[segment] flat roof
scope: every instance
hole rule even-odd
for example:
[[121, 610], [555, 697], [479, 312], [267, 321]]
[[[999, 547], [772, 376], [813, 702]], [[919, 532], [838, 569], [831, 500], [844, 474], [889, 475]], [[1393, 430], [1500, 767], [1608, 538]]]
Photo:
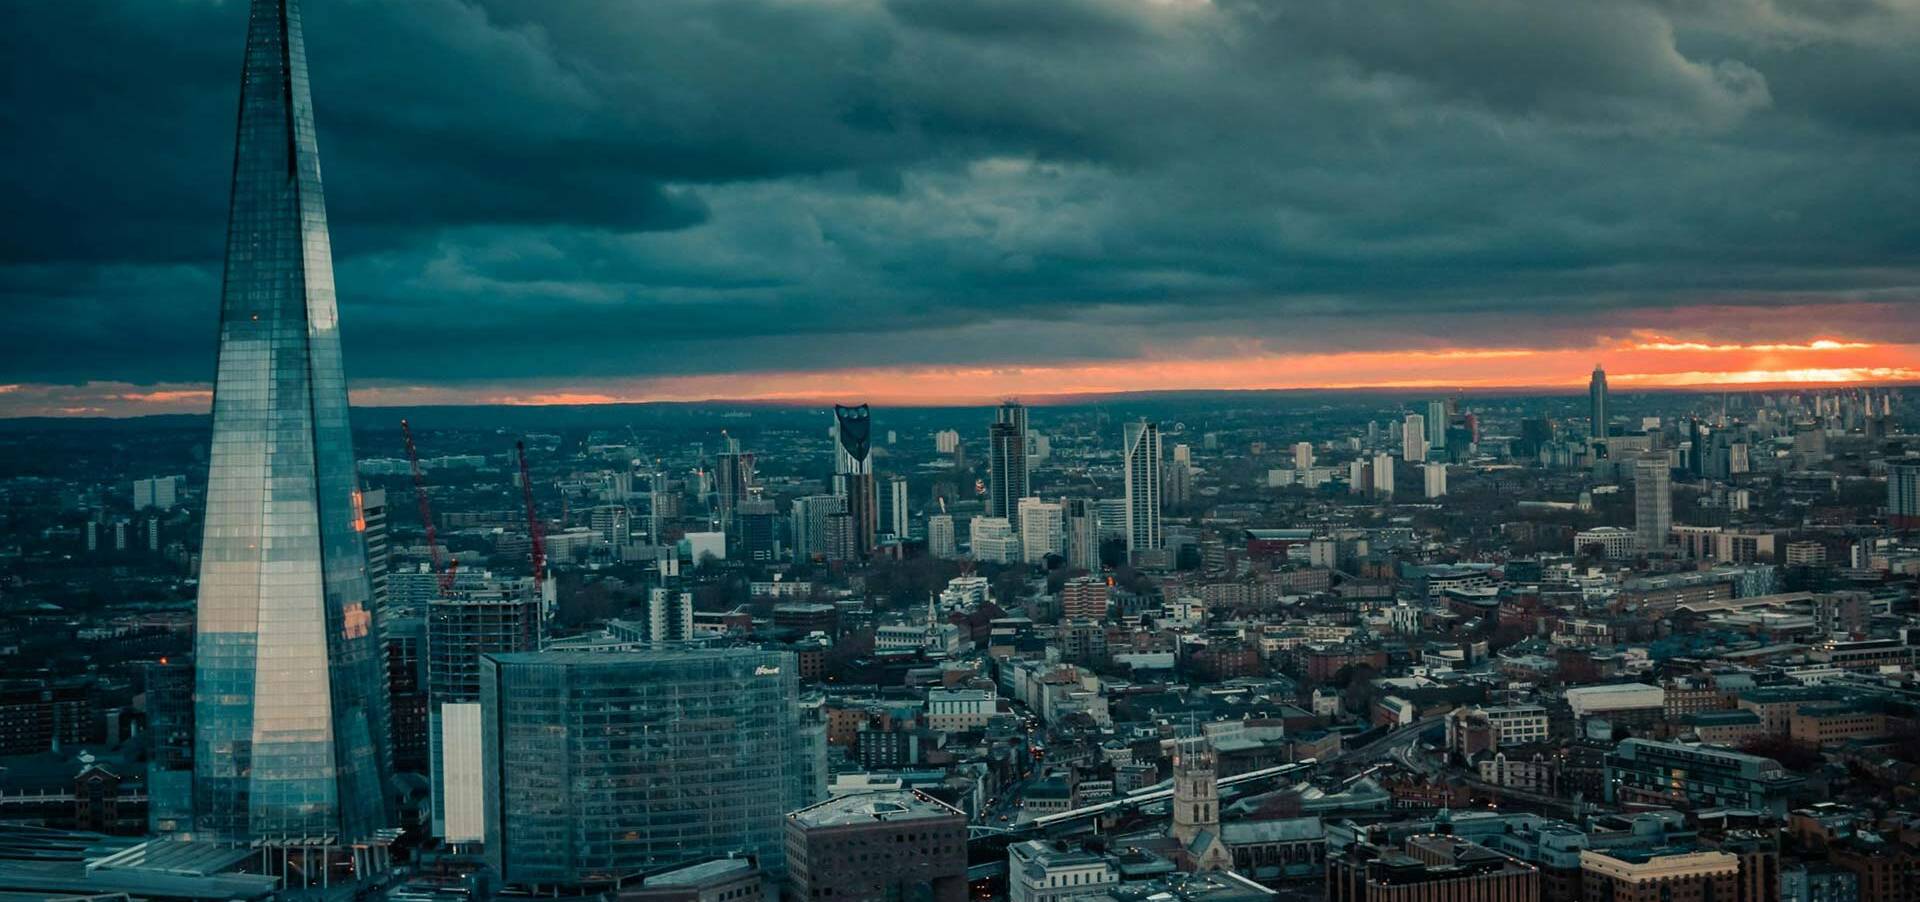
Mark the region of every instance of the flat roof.
[[921, 793], [904, 790], [888, 790], [839, 796], [791, 813], [787, 817], [805, 827], [829, 827], [956, 817], [965, 820], [962, 812]]

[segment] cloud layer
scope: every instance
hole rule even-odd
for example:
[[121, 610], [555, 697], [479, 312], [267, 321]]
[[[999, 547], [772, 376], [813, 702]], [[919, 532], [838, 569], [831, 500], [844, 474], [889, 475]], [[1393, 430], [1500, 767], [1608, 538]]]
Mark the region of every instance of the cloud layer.
[[[1920, 7], [1897, 0], [1619, 0], [1574, 5], [1501, 0], [828, 0], [486, 0], [305, 0], [306, 26], [351, 373], [362, 386], [463, 390], [842, 370], [1099, 367], [1143, 359], [1196, 361], [1407, 349], [1605, 349], [1642, 329], [1694, 344], [1797, 342], [1819, 337], [1920, 345], [1920, 26]], [[244, 3], [129, 1], [20, 5], [0, 37], [8, 141], [0, 144], [0, 336], [0, 384], [200, 385], [209, 380]]]

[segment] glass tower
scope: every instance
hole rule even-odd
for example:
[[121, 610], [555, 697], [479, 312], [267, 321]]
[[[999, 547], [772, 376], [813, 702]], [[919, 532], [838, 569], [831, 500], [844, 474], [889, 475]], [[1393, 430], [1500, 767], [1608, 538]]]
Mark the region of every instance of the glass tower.
[[342, 365], [329, 243], [297, 0], [253, 0], [243, 67], [219, 335], [209, 479], [196, 627], [194, 829], [196, 837], [227, 841], [352, 842], [389, 825], [383, 792], [389, 768], [387, 688], [374, 620]]

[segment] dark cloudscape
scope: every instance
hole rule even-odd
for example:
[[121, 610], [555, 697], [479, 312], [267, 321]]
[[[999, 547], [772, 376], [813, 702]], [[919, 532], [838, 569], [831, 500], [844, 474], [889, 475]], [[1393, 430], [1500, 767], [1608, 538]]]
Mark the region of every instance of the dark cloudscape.
[[[1628, 0], [1567, 4], [1512, 0], [844, 0], [805, 4], [785, 0], [305, 0], [306, 28], [351, 371], [364, 380], [442, 382], [690, 373], [858, 365], [1126, 359], [1150, 346], [1229, 339], [1277, 350], [1448, 344], [1566, 344], [1701, 303], [1768, 311], [1868, 299], [1919, 313], [1920, 11], [1899, 0]], [[0, 381], [199, 381], [209, 379], [244, 2], [15, 3], [0, 34], [1, 142]], [[1893, 322], [1882, 332], [1920, 340], [1920, 326]]]

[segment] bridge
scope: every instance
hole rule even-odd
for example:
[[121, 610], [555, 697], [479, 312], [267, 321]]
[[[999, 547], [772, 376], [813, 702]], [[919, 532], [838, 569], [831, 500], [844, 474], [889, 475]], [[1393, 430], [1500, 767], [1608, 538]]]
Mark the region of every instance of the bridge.
[[[1155, 786], [1137, 790], [1122, 798], [1046, 815], [1024, 822], [1003, 827], [976, 825], [968, 827], [970, 838], [991, 835], [1019, 836], [1042, 832], [1101, 816], [1120, 813], [1171, 799], [1174, 793], [1169, 780]], [[1311, 770], [1319, 762], [1312, 757], [1297, 762], [1254, 770], [1218, 779], [1217, 784], [1223, 789], [1244, 784], [1284, 777]]]

